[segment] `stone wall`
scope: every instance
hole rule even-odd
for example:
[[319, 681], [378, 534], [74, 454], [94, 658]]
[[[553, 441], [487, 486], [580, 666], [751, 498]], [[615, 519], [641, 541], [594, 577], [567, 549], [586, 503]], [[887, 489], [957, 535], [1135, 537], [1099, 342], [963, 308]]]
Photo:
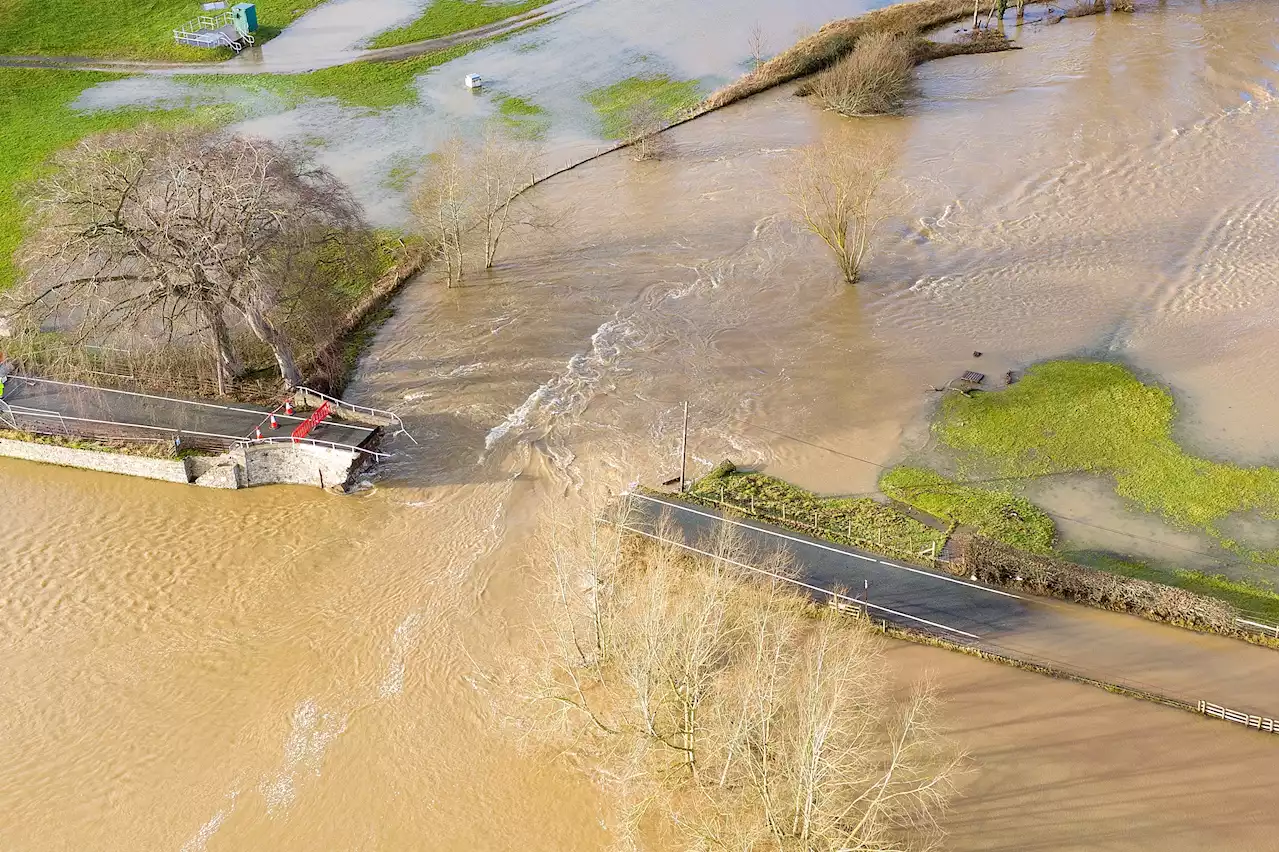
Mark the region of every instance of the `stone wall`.
[[308, 444], [267, 443], [250, 445], [235, 451], [243, 454], [246, 486], [269, 484], [298, 484], [328, 487], [345, 485], [362, 454], [354, 451], [345, 451]]
[[174, 482], [186, 483], [190, 481], [185, 460], [155, 458], [104, 451], [90, 450], [10, 439], [0, 439], [0, 455], [16, 458], [99, 471], [123, 474]]
[[236, 447], [219, 456], [188, 456], [181, 460], [152, 458], [113, 452], [89, 450], [11, 439], [0, 439], [0, 455], [91, 470], [109, 472], [215, 488], [232, 489], [271, 484], [294, 484], [324, 487], [345, 486], [367, 457], [359, 452], [334, 449], [310, 444], [268, 443]]

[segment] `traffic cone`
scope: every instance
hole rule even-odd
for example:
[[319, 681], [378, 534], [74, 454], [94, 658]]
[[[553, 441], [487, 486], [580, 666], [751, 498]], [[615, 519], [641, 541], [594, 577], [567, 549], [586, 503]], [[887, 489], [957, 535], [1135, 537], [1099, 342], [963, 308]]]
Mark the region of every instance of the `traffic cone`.
[[263, 435], [262, 431], [260, 427], [255, 427], [255, 440], [263, 440]]
[[294, 408], [291, 399], [286, 399], [284, 403], [284, 410], [286, 415], [294, 415]]
[[278, 429], [279, 427], [276, 417], [273, 412], [270, 416], [270, 429]]

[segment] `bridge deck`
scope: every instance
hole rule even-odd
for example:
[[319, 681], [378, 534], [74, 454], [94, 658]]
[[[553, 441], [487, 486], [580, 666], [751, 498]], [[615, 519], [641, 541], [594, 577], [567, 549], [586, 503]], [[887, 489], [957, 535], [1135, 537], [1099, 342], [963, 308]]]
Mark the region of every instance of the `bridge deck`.
[[[278, 429], [272, 430], [265, 421], [271, 410], [265, 407], [246, 404], [227, 404], [135, 393], [15, 375], [6, 381], [3, 401], [26, 423], [50, 422], [52, 431], [87, 437], [118, 436], [156, 437], [170, 440], [179, 433], [205, 439], [204, 444], [229, 446], [239, 441], [254, 439], [256, 428], [261, 427], [264, 437], [286, 437], [307, 416], [277, 414]], [[318, 424], [308, 438], [358, 448], [372, 436], [374, 428], [348, 423], [328, 420]]]

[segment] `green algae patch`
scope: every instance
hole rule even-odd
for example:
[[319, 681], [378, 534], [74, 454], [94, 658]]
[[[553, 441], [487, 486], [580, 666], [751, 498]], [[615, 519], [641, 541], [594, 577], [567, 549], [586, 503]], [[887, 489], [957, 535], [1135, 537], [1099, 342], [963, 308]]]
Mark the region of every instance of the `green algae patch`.
[[981, 535], [1039, 554], [1052, 554], [1056, 530], [1053, 520], [1044, 510], [1024, 498], [1007, 492], [954, 481], [931, 470], [908, 466], [898, 466], [885, 473], [880, 479], [879, 486], [885, 495], [930, 514], [960, 525], [974, 527]]
[[1274, 520], [1280, 512], [1280, 476], [1274, 467], [1247, 467], [1201, 458], [1185, 451], [1170, 436], [1176, 407], [1167, 389], [1142, 383], [1132, 372], [1117, 364], [1082, 361], [1053, 361], [1032, 367], [1019, 382], [1004, 391], [947, 397], [933, 429], [941, 442], [959, 452], [962, 472], [970, 479], [982, 474], [1013, 478], [1031, 478], [1060, 473], [1086, 473], [1109, 477], [1120, 497], [1181, 527], [1202, 529], [1227, 547], [1259, 563], [1265, 562], [1270, 554], [1250, 550], [1225, 537], [1216, 525], [1231, 514], [1253, 512]]
[[609, 86], [596, 89], [586, 94], [584, 99], [595, 108], [600, 120], [604, 137], [608, 139], [621, 139], [627, 136], [630, 112], [638, 106], [649, 106], [665, 121], [671, 121], [683, 111], [696, 105], [699, 99], [698, 82], [694, 80], [680, 81], [664, 75], [630, 77]]

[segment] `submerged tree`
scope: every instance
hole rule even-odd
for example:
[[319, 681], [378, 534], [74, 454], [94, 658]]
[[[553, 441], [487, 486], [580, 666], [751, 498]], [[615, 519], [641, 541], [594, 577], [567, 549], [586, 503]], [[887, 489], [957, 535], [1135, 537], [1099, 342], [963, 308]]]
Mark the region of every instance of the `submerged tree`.
[[73, 324], [81, 341], [127, 329], [173, 337], [186, 331], [208, 332], [216, 349], [219, 386], [240, 374], [244, 364], [232, 345], [231, 325], [238, 318], [271, 350], [286, 387], [301, 383], [293, 346], [278, 320], [299, 287], [314, 279], [315, 259], [322, 255], [337, 256], [334, 245], [363, 245], [368, 239], [360, 207], [332, 174], [264, 140], [241, 137], [220, 138], [189, 131], [172, 132], [148, 127], [86, 139], [54, 158], [52, 174], [35, 186], [30, 199], [35, 212], [32, 233], [19, 259], [25, 280], [19, 307], [37, 321]]
[[445, 262], [448, 286], [458, 285], [466, 271], [466, 260], [474, 232], [480, 242], [484, 269], [492, 268], [501, 242], [522, 209], [519, 201], [520, 193], [530, 185], [541, 153], [534, 143], [511, 136], [492, 126], [479, 144], [469, 144], [459, 136], [450, 137], [429, 159], [412, 206], [419, 228], [429, 242], [437, 245]]
[[855, 146], [846, 139], [828, 139], [804, 148], [797, 153], [785, 190], [792, 202], [803, 227], [820, 238], [830, 249], [846, 282], [852, 284], [857, 282], [861, 266], [870, 248], [871, 240], [877, 228], [900, 199], [886, 196], [884, 188], [892, 172], [892, 160], [886, 148]]

